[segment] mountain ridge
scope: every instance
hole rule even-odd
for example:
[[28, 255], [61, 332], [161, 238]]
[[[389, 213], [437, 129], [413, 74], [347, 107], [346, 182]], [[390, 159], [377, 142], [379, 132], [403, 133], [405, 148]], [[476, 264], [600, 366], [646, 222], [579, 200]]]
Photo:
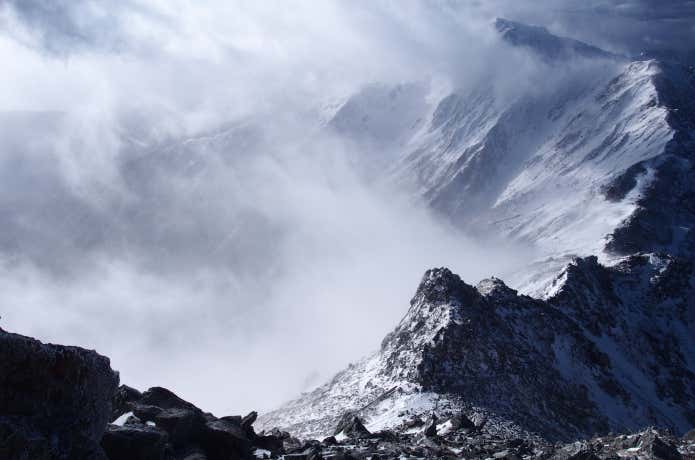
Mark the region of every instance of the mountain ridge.
[[[390, 179], [407, 186], [437, 212], [467, 231], [485, 233], [493, 226], [501, 237], [532, 244], [543, 254], [522, 273], [512, 274], [512, 288], [494, 277], [472, 287], [445, 268], [427, 270], [404, 317], [373, 354], [337, 374], [330, 382], [259, 418], [261, 426], [279, 425], [302, 436], [321, 436], [347, 410], [360, 412], [370, 430], [398, 426], [414, 415], [424, 417], [433, 412], [462, 411], [471, 419], [487, 419], [486, 429], [499, 435], [534, 434], [553, 440], [573, 440], [611, 431], [625, 432], [654, 425], [682, 433], [695, 423], [695, 340], [695, 270], [693, 266], [693, 149], [695, 134], [695, 76], [686, 66], [649, 60], [633, 61], [593, 51], [597, 48], [558, 37], [549, 40], [571, 50], [549, 55], [574, 65], [576, 46], [583, 61], [592, 61], [587, 72], [574, 76], [561, 75], [557, 86], [516, 96], [502, 105], [486, 82], [462, 94], [454, 92], [440, 100], [424, 123], [420, 124], [389, 172]], [[522, 38], [552, 37], [547, 30], [503, 21], [496, 28], [515, 46], [527, 48]], [[549, 71], [561, 72], [555, 64]]]

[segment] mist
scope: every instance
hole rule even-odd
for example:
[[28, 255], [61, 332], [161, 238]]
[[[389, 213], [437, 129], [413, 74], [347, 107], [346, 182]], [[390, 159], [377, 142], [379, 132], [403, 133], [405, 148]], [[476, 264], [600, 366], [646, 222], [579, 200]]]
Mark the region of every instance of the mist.
[[382, 151], [325, 129], [335, 107], [370, 84], [420, 83], [423, 88], [422, 106], [432, 110], [437, 95], [467, 88], [494, 74], [499, 94], [518, 93], [520, 79], [532, 89], [543, 73], [542, 63], [504, 47], [489, 27], [494, 16], [509, 13], [533, 17], [533, 8], [523, 10], [498, 2], [482, 6], [474, 2], [263, 2], [109, 1], [47, 2], [32, 0], [0, 3], [0, 178], [0, 213], [4, 225], [0, 241], [0, 327], [44, 340], [93, 348], [110, 357], [123, 383], [143, 389], [160, 384], [218, 415], [268, 409], [323, 381], [349, 363], [378, 348], [381, 338], [397, 324], [427, 267], [448, 266], [470, 284], [492, 275], [503, 276], [525, 263], [532, 250], [466, 236], [432, 213], [408, 191], [375, 177], [369, 166]]

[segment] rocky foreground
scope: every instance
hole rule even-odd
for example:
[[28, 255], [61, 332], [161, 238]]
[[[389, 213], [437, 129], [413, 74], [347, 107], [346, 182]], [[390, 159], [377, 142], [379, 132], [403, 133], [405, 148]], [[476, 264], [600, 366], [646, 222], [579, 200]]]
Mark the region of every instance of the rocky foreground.
[[633, 458], [638, 459], [695, 459], [695, 430], [678, 439], [665, 431], [649, 429], [631, 435], [615, 435], [562, 444], [552, 444], [536, 436], [506, 437], [489, 432], [484, 421], [474, 422], [461, 413], [432, 413], [425, 419], [418, 416], [407, 417], [397, 428], [370, 433], [357, 415], [347, 412], [338, 422], [334, 435], [321, 440], [301, 440], [279, 429], [256, 433], [253, 426], [257, 415], [217, 417], [180, 398], [166, 388], [154, 387], [142, 393], [125, 385], [118, 386], [119, 374], [111, 369], [108, 358], [81, 348], [41, 343], [31, 338], [0, 330], [0, 460], [59, 460], [73, 459], [96, 460], [221, 460], [257, 458], [314, 459], [366, 458], [577, 459]]

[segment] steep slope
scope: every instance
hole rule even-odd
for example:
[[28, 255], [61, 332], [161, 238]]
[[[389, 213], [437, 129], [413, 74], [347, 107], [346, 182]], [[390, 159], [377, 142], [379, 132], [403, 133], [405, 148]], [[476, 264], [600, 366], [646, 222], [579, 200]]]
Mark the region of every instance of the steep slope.
[[495, 28], [503, 39], [515, 46], [526, 47], [546, 60], [555, 61], [579, 57], [588, 58], [612, 58], [618, 56], [593, 46], [570, 38], [554, 36], [545, 27], [529, 25], [501, 18], [497, 18], [495, 22]]
[[339, 373], [331, 382], [260, 418], [261, 427], [278, 425], [303, 436], [328, 436], [343, 411], [356, 411], [366, 418], [368, 429], [393, 427], [412, 416], [463, 410], [472, 420], [489, 419], [486, 429], [497, 434], [531, 432], [552, 440], [585, 437], [601, 432], [633, 430], [653, 424], [682, 433], [695, 424], [695, 344], [691, 332], [695, 326], [695, 272], [690, 261], [645, 256], [630, 258], [609, 269], [598, 264], [595, 258], [577, 259], [557, 280], [557, 290], [547, 302], [518, 294], [496, 278], [482, 281], [475, 289], [444, 268], [427, 271], [402, 322], [384, 339], [380, 351]]
[[383, 342], [379, 351], [338, 374], [331, 382], [260, 418], [264, 426], [280, 425], [306, 437], [328, 434], [346, 409], [362, 414], [370, 429], [395, 426], [416, 415], [462, 411], [473, 420], [486, 420], [485, 429], [504, 436], [530, 431], [551, 440], [593, 436], [597, 432], [636, 430], [652, 424], [681, 433], [695, 425], [695, 272], [694, 261], [695, 187], [693, 165], [695, 136], [695, 81], [693, 68], [651, 60], [630, 62], [577, 41], [552, 36], [547, 30], [502, 20], [495, 24], [504, 41], [541, 59], [549, 73], [546, 87], [528, 89], [503, 100], [490, 82], [445, 96], [406, 143], [388, 178], [410, 188], [443, 216], [470, 232], [527, 242], [542, 255], [511, 281], [536, 299], [520, 294], [495, 278], [471, 287], [445, 269], [428, 270], [402, 322]]
[[[480, 87], [465, 95], [453, 94], [444, 99], [436, 109], [427, 134], [419, 141], [420, 145], [400, 161], [393, 173], [403, 182], [412, 184], [433, 207], [462, 226], [475, 231], [486, 232], [492, 224], [504, 235], [532, 243], [551, 255], [573, 252], [586, 255], [602, 250], [602, 238], [610, 233], [635, 210], [639, 186], [618, 199], [607, 199], [602, 191], [633, 166], [664, 154], [675, 132], [668, 121], [669, 109], [659, 104], [659, 94], [653, 80], [664, 75], [657, 62], [634, 62], [621, 67], [616, 78], [604, 67], [600, 75], [580, 80], [572, 79], [547, 92], [521, 96], [505, 108], [496, 103], [492, 91]], [[649, 181], [650, 174], [643, 174], [635, 178], [638, 186]]]
[[[422, 106], [419, 118], [411, 110], [391, 111], [393, 126], [413, 124], [412, 130], [399, 130], [392, 140], [401, 153], [389, 156], [392, 164], [385, 178], [412, 190], [413, 194], [460, 227], [472, 233], [525, 243], [536, 249], [543, 263], [531, 266], [522, 274], [510, 274], [512, 283], [528, 294], [540, 294], [549, 281], [573, 256], [598, 255], [603, 263], [637, 251], [693, 251], [692, 167], [693, 138], [695, 130], [695, 77], [692, 69], [682, 65], [651, 60], [631, 62], [587, 44], [552, 35], [546, 29], [500, 19], [494, 25], [504, 43], [538, 62], [543, 87], [520, 84], [514, 94], [501, 96], [492, 80], [452, 92], [430, 108]], [[360, 106], [360, 132], [372, 133], [382, 122], [370, 126], [370, 119], [381, 119], [384, 109], [369, 111], [369, 107], [385, 107], [381, 99], [364, 91], [347, 102], [333, 124], [345, 124], [344, 115]]]

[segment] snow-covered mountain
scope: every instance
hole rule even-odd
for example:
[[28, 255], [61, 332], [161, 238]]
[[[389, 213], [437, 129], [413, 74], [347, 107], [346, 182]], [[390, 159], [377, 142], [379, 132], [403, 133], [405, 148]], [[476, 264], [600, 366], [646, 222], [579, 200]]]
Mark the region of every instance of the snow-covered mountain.
[[[682, 432], [695, 425], [695, 283], [694, 256], [695, 192], [693, 158], [695, 135], [695, 75], [692, 69], [674, 62], [629, 60], [576, 41], [553, 36], [547, 30], [498, 19], [495, 26], [504, 41], [545, 63], [547, 85], [502, 98], [489, 81], [448, 95], [419, 117], [408, 112], [408, 120], [417, 120], [409, 130], [398, 130], [399, 153], [393, 156], [387, 179], [408, 186], [434, 209], [467, 231], [526, 242], [542, 254], [511, 281], [526, 297], [497, 279], [483, 280], [475, 289], [444, 268], [427, 271], [406, 315], [377, 352], [339, 373], [330, 382], [262, 417], [260, 423], [267, 427], [278, 425], [303, 436], [329, 435], [339, 417], [347, 410], [359, 412], [371, 429], [395, 426], [414, 414], [463, 409], [469, 417], [489, 420], [487, 429], [503, 432], [529, 431], [551, 439], [570, 439], [600, 432], [632, 430], [652, 424]], [[360, 112], [361, 131], [371, 133], [369, 113]], [[339, 120], [338, 126], [353, 126], [355, 121]]]
[[[505, 240], [514, 240], [534, 247], [541, 261], [523, 274], [510, 274], [512, 283], [526, 293], [541, 295], [554, 274], [574, 256], [596, 255], [606, 264], [638, 250], [666, 249], [691, 251], [693, 214], [686, 198], [693, 190], [690, 180], [695, 107], [695, 79], [692, 68], [672, 62], [628, 59], [567, 38], [556, 37], [543, 28], [500, 19], [494, 25], [504, 43], [543, 69], [531, 82], [519, 81], [515, 91], [499, 91], [493, 78], [449, 93], [434, 103], [426, 103], [421, 85], [401, 85], [394, 88], [374, 87], [356, 94], [339, 109], [331, 124], [351, 138], [378, 144], [382, 157], [371, 159], [380, 171], [385, 160], [390, 166], [382, 178], [405, 186], [442, 215], [469, 232], [487, 236], [493, 233]], [[677, 181], [678, 197], [663, 191]], [[652, 223], [658, 214], [659, 229]], [[660, 202], [668, 195], [670, 203]]]
[[634, 430], [654, 424], [682, 433], [695, 424], [695, 337], [692, 333], [695, 323], [695, 272], [692, 261], [652, 256], [634, 256], [609, 269], [600, 265], [595, 258], [576, 259], [556, 278], [557, 291], [546, 301], [520, 295], [498, 279], [483, 280], [474, 288], [446, 269], [427, 270], [404, 318], [383, 342], [379, 351], [340, 372], [329, 382], [261, 418], [262, 427], [279, 425], [302, 436], [328, 436], [343, 412], [354, 411], [367, 420], [369, 430], [396, 426], [415, 415], [463, 411], [473, 420], [487, 419], [487, 429], [498, 434], [537, 433], [548, 439], [573, 439], [602, 432]]

